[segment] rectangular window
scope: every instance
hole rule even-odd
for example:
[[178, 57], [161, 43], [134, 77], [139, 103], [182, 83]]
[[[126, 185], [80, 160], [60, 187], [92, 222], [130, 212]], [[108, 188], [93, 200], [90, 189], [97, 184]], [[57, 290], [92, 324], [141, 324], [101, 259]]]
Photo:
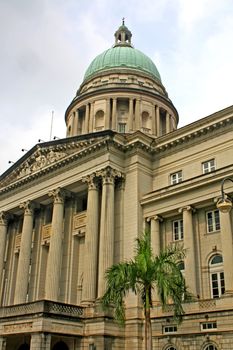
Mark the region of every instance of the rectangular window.
[[125, 133], [126, 128], [126, 124], [124, 123], [119, 123], [118, 125], [118, 129], [120, 133]]
[[181, 219], [179, 220], [173, 221], [173, 240], [175, 241], [184, 239], [183, 238], [183, 220]]
[[222, 293], [223, 295], [225, 291], [224, 274], [223, 272], [215, 272], [217, 273], [212, 273], [211, 276], [212, 295], [213, 298], [217, 298], [221, 297]]
[[217, 322], [215, 321], [211, 322], [207, 322], [201, 323], [201, 330], [206, 330], [217, 329]]
[[209, 160], [205, 162], [202, 163], [202, 167], [203, 173], [204, 174], [211, 172], [215, 170], [215, 161], [216, 160], [212, 159], [210, 160]]
[[167, 326], [164, 326], [163, 329], [163, 333], [173, 333], [177, 332], [177, 326], [175, 325], [171, 325]]
[[217, 208], [216, 210], [210, 211], [206, 213], [207, 219], [207, 232], [209, 233], [214, 232], [220, 230], [220, 218], [219, 211]]
[[170, 175], [170, 181], [171, 185], [176, 184], [182, 182], [182, 171], [179, 171]]

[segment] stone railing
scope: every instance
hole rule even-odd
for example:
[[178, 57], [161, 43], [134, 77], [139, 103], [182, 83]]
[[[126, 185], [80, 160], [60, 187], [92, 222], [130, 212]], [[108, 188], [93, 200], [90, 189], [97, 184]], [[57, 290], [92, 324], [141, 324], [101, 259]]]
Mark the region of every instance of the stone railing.
[[2, 307], [0, 309], [0, 318], [17, 317], [22, 316], [26, 316], [36, 314], [44, 314], [55, 315], [78, 318], [83, 316], [83, 307], [67, 304], [44, 300], [40, 301], [36, 301], [34, 302], [17, 305]]

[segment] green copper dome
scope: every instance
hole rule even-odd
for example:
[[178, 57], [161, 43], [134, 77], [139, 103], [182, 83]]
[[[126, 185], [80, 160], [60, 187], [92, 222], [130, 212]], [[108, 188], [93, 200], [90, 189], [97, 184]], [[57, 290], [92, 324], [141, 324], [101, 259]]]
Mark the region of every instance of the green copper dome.
[[86, 72], [84, 77], [84, 81], [88, 79], [97, 73], [108, 70], [116, 68], [129, 68], [136, 69], [140, 71], [144, 72], [161, 81], [160, 75], [155, 65], [151, 59], [143, 53], [136, 49], [131, 46], [124, 46], [119, 44], [105, 51], [96, 57], [89, 66]]

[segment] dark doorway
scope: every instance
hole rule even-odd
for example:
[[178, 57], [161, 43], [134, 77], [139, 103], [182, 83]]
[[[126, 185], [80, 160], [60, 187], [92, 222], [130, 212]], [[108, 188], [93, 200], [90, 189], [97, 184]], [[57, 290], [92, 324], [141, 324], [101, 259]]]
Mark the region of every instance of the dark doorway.
[[54, 345], [52, 350], [69, 350], [68, 346], [62, 341], [57, 342], [55, 345]]
[[21, 345], [20, 346], [18, 349], [19, 350], [30, 350], [30, 346], [27, 344], [25, 343]]

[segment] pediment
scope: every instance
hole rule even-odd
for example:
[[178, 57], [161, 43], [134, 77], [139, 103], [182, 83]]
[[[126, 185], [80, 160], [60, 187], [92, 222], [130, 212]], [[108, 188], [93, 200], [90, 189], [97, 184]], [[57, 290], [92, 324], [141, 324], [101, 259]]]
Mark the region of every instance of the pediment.
[[97, 144], [101, 141], [103, 141], [104, 137], [94, 137], [86, 140], [82, 139], [78, 139], [70, 138], [48, 142], [34, 146], [31, 150], [4, 173], [2, 175], [0, 179], [0, 188], [8, 186], [14, 183], [27, 178], [37, 173], [43, 172], [53, 167], [58, 163], [66, 159], [70, 158], [77, 153], [79, 153], [83, 150], [84, 151]]

